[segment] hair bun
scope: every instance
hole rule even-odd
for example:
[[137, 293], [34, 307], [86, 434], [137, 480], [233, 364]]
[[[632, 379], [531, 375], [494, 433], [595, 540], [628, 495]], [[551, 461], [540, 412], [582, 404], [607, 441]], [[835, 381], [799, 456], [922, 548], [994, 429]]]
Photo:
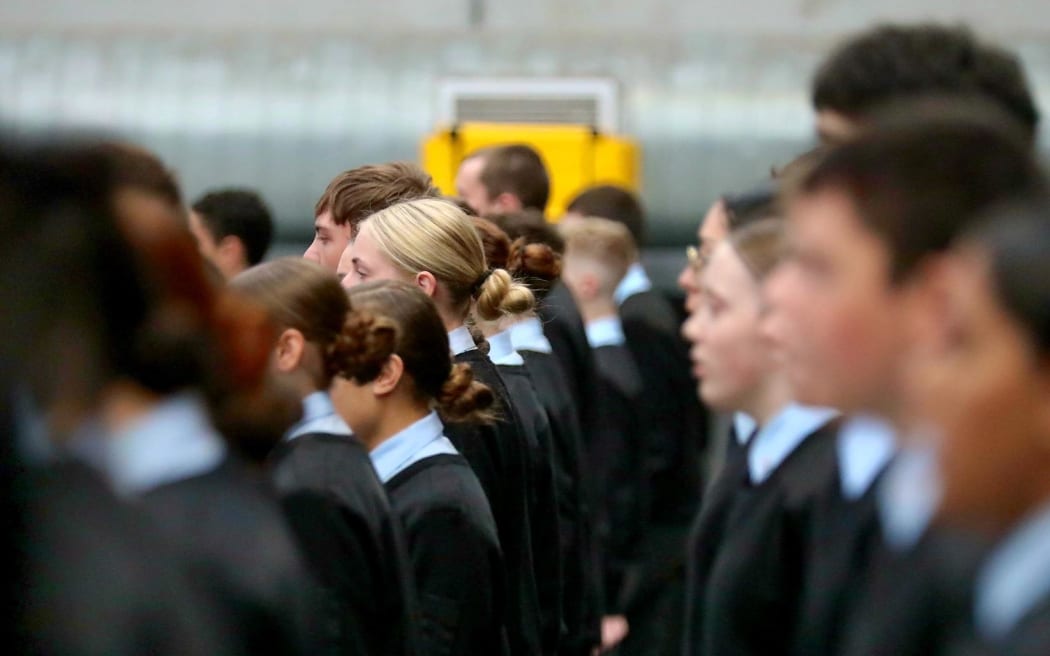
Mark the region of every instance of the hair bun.
[[495, 321], [506, 315], [518, 315], [523, 314], [533, 309], [535, 305], [534, 295], [528, 287], [515, 281], [509, 272], [504, 269], [494, 269], [490, 274], [480, 289], [477, 299], [477, 313], [480, 318], [487, 321]]
[[471, 367], [463, 362], [452, 366], [450, 373], [437, 398], [438, 408], [443, 420], [452, 423], [491, 423], [495, 418], [492, 409], [495, 403], [495, 396], [489, 387], [475, 380]]
[[329, 375], [333, 376], [337, 375], [363, 383], [370, 382], [378, 376], [383, 366], [396, 349], [398, 334], [395, 324], [388, 319], [355, 309], [348, 314], [342, 330], [328, 348], [325, 357]]
[[512, 243], [508, 260], [507, 268], [515, 277], [531, 279], [536, 279], [550, 283], [560, 277], [562, 264], [562, 257], [548, 244], [533, 242], [527, 242], [524, 237], [519, 237]]

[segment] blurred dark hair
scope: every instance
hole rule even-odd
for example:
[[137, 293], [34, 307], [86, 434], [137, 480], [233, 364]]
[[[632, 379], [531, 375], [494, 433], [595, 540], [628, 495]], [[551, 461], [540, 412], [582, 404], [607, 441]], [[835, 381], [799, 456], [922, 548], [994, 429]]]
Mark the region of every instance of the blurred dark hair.
[[776, 218], [780, 216], [776, 183], [769, 181], [738, 194], [726, 195], [723, 199], [728, 225], [731, 232], [742, 228], [752, 223], [766, 219]]
[[988, 255], [993, 287], [1002, 306], [1024, 329], [1041, 358], [1050, 355], [1050, 251], [1050, 200], [1045, 196], [999, 208], [990, 213], [980, 225], [965, 236], [963, 243], [975, 243]]
[[864, 224], [884, 241], [890, 253], [892, 278], [896, 283], [905, 279], [926, 255], [943, 250], [983, 210], [1014, 195], [1030, 193], [1044, 186], [1043, 178], [1022, 132], [1002, 111], [981, 102], [960, 103], [957, 99], [925, 100], [899, 104], [879, 115], [872, 127], [853, 140], [831, 150], [802, 181], [799, 192], [804, 195], [831, 189], [847, 194]]
[[1029, 141], [1034, 141], [1039, 121], [1039, 113], [1023, 69], [1017, 57], [1001, 48], [980, 43], [966, 27], [950, 27], [933, 24], [917, 25], [882, 25], [856, 36], [837, 49], [820, 67], [813, 84], [812, 103], [817, 110], [829, 109], [852, 117], [866, 117], [885, 103], [930, 94], [983, 98], [1011, 115], [1024, 128]]
[[603, 218], [623, 224], [630, 232], [638, 249], [644, 245], [646, 234], [646, 222], [643, 208], [637, 196], [628, 189], [614, 185], [596, 185], [581, 192], [568, 204], [567, 211], [586, 217]]
[[521, 212], [491, 217], [492, 221], [503, 230], [511, 241], [507, 262], [507, 270], [530, 287], [538, 300], [543, 300], [560, 277], [562, 256], [565, 249], [565, 242], [557, 228], [546, 221], [540, 212], [533, 210], [527, 210]]
[[257, 192], [247, 189], [221, 189], [208, 192], [192, 204], [192, 208], [201, 218], [216, 241], [232, 235], [238, 238], [244, 245], [247, 264], [252, 266], [261, 262], [271, 244], [274, 226], [270, 210]]

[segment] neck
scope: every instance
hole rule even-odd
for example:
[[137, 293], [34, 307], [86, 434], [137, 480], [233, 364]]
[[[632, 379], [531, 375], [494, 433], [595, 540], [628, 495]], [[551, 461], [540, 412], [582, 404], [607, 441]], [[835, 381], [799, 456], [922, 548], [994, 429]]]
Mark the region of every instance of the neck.
[[759, 388], [755, 390], [751, 396], [739, 409], [748, 414], [761, 426], [766, 424], [789, 404], [793, 399], [790, 386], [785, 376], [777, 371], [766, 376]]
[[582, 318], [585, 323], [589, 323], [601, 319], [618, 316], [618, 308], [610, 297], [609, 299], [593, 299], [579, 303], [579, 310]]
[[428, 415], [431, 411], [428, 404], [415, 399], [391, 397], [384, 401], [385, 407], [373, 428], [368, 434], [357, 433], [358, 438], [362, 440], [370, 451], [376, 448], [413, 424]]
[[122, 382], [114, 384], [105, 394], [102, 403], [101, 417], [110, 434], [116, 434], [154, 409], [161, 402], [161, 397], [131, 382]]

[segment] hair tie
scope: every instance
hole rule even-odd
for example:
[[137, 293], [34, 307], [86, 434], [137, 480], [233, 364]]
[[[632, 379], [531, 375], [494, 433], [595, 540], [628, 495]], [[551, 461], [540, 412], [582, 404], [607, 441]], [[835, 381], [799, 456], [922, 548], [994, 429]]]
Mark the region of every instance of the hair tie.
[[492, 269], [488, 269], [482, 273], [472, 286], [471, 291], [471, 296], [476, 297], [482, 287], [494, 271]]

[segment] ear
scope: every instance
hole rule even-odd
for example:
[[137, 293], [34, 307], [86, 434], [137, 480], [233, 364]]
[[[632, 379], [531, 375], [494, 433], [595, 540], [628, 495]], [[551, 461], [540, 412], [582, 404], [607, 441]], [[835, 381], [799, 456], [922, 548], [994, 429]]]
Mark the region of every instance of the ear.
[[233, 235], [227, 235], [220, 240], [216, 246], [216, 252], [219, 259], [229, 263], [238, 265], [242, 268], [248, 267], [248, 263], [246, 249], [241, 239]]
[[437, 295], [438, 282], [433, 274], [428, 271], [423, 271], [416, 274], [415, 278], [415, 282], [429, 297], [433, 298]]
[[520, 212], [523, 208], [521, 200], [516, 196], [508, 192], [502, 192], [495, 197], [493, 204], [500, 213], [509, 213]]
[[386, 396], [392, 393], [396, 389], [402, 378], [404, 373], [404, 364], [402, 359], [398, 355], [394, 354], [389, 357], [383, 367], [379, 375], [371, 382], [373, 393], [377, 396]]
[[276, 363], [278, 370], [284, 373], [289, 373], [297, 369], [302, 362], [306, 346], [306, 339], [299, 330], [289, 328], [283, 331], [279, 337], [276, 349]]

